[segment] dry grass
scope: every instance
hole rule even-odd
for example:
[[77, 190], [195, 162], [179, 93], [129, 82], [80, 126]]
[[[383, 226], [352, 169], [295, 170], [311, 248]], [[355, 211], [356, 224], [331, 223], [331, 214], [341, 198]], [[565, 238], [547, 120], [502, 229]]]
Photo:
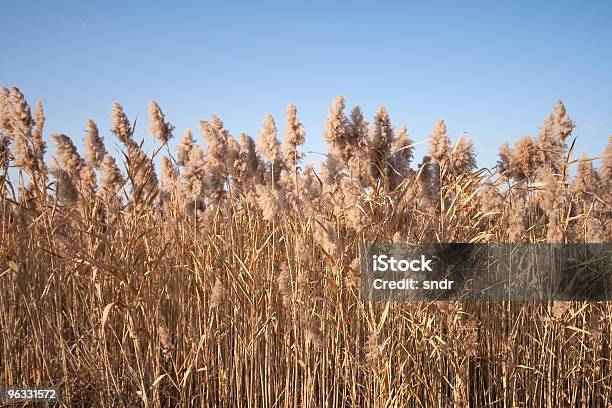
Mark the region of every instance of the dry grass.
[[[610, 214], [603, 197], [608, 188], [604, 182], [592, 193], [579, 195], [559, 172], [555, 179], [564, 201], [551, 204], [541, 197], [548, 187], [535, 179], [509, 178], [483, 170], [452, 174], [445, 163], [420, 166], [393, 189], [384, 175], [363, 185], [365, 177], [351, 178], [346, 168], [339, 182], [324, 181], [324, 171], [314, 175], [315, 187], [299, 190], [309, 182], [306, 172], [291, 170], [288, 177], [276, 174], [271, 163], [266, 174], [253, 175], [279, 200], [276, 189], [285, 189], [279, 213], [266, 216], [258, 200], [228, 165], [226, 183], [221, 196], [215, 190], [195, 201], [176, 177], [177, 188], [152, 189], [150, 159], [138, 154], [139, 147], [127, 142], [132, 152], [124, 155], [128, 180], [121, 199], [79, 188], [77, 202], [66, 201], [56, 194], [56, 181], [24, 167], [12, 181], [8, 173], [9, 160], [1, 161], [0, 200], [0, 384], [17, 386], [52, 385], [62, 390], [66, 406], [226, 406], [257, 407], [288, 406], [416, 406], [612, 406], [612, 305], [605, 303], [518, 304], [485, 302], [393, 303], [365, 302], [359, 298], [358, 253], [364, 242], [543, 242], [550, 231], [561, 232], [564, 242], [589, 240], [589, 226], [595, 223], [608, 243]], [[561, 209], [555, 222], [543, 209], [547, 204]], [[424, 176], [434, 167], [438, 187]], [[158, 112], [162, 124], [166, 141], [169, 126]], [[564, 169], [572, 163], [565, 149]], [[524, 200], [524, 212], [515, 210], [519, 201]]]

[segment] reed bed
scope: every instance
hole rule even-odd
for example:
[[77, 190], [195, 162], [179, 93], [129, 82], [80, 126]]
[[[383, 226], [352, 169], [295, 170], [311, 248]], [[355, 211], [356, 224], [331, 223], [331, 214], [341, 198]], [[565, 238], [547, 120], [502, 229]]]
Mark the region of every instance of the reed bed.
[[[572, 158], [574, 125], [560, 102], [546, 119], [537, 136], [501, 146], [498, 166], [477, 169], [471, 139], [452, 142], [441, 120], [432, 131], [428, 156], [413, 164], [413, 143], [405, 127], [395, 127], [382, 107], [369, 124], [357, 106], [347, 115], [344, 98], [338, 97], [331, 106], [323, 135], [330, 148], [321, 167], [304, 166], [300, 149], [306, 134], [293, 105], [289, 106], [281, 144], [273, 117], [265, 117], [256, 143], [248, 134], [234, 139], [217, 116], [199, 123], [204, 144], [186, 130], [173, 154], [167, 146], [175, 131], [155, 101], [150, 104], [149, 130], [157, 146], [148, 153], [119, 104], [112, 105], [112, 134], [124, 146], [120, 158], [109, 155], [95, 122], [88, 120], [82, 155], [67, 135], [43, 136], [44, 112], [39, 102], [33, 116], [20, 90], [1, 88], [0, 109], [0, 384], [15, 386], [53, 386], [62, 390], [62, 406], [403, 407], [467, 407], [564, 406], [607, 407], [612, 405], [612, 306], [605, 302], [512, 303], [508, 302], [371, 302], [359, 298], [360, 251], [367, 242], [611, 242], [612, 138], [595, 169], [592, 158]], [[45, 161], [46, 142], [56, 145], [49, 167]]]

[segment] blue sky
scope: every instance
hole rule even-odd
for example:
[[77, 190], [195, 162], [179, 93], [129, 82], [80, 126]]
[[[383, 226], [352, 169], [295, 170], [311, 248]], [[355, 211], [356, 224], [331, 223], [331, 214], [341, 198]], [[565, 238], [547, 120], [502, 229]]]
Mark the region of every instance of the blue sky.
[[[292, 2], [123, 2], [11, 1], [2, 3], [0, 85], [21, 87], [32, 107], [37, 99], [43, 100], [47, 117], [46, 136], [59, 131], [81, 141], [88, 117], [94, 119], [111, 146], [110, 111], [112, 101], [120, 101], [131, 119], [139, 115], [139, 136], [145, 135], [148, 100], [156, 99], [175, 128], [176, 139], [190, 126], [197, 134], [197, 121], [218, 114], [233, 135], [245, 132], [255, 137], [265, 113], [272, 113], [282, 134], [285, 107], [294, 102], [307, 132], [305, 150], [326, 151], [321, 135], [327, 108], [336, 94], [346, 96], [348, 108], [359, 103], [370, 120], [379, 104], [387, 107], [395, 126], [406, 125], [413, 139], [424, 140], [438, 119], [445, 119], [452, 138], [467, 130], [474, 139], [480, 166], [495, 165], [498, 144], [535, 133], [558, 98], [564, 101], [571, 117], [576, 119], [577, 153], [601, 154], [612, 128], [612, 2], [545, 2], [359, 2], [326, 1]], [[421, 155], [426, 147], [420, 144], [417, 154]]]

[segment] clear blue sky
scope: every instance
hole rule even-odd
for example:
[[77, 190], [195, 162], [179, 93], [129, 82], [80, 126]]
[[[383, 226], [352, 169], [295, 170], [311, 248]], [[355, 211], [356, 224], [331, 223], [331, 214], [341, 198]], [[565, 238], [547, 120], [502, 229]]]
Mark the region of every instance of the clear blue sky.
[[43, 100], [47, 116], [46, 136], [59, 131], [81, 141], [88, 116], [95, 120], [108, 141], [113, 141], [109, 133], [111, 102], [120, 101], [131, 119], [140, 114], [139, 137], [145, 134], [147, 101], [155, 98], [176, 128], [177, 139], [188, 126], [197, 133], [197, 121], [217, 113], [234, 136], [243, 131], [255, 137], [264, 115], [272, 112], [282, 133], [286, 104], [295, 103], [308, 135], [305, 150], [326, 151], [321, 135], [327, 108], [335, 95], [345, 95], [349, 108], [359, 103], [370, 120], [379, 104], [387, 107], [396, 126], [405, 124], [414, 140], [426, 139], [437, 119], [445, 119], [452, 138], [468, 130], [474, 139], [480, 166], [495, 164], [497, 147], [503, 140], [513, 141], [527, 134], [534, 135], [557, 99], [565, 101], [570, 116], [576, 120], [577, 151], [595, 155], [601, 153], [612, 130], [612, 1], [438, 2], [323, 1], [281, 2], [210, 2], [26, 1], [4, 1], [0, 7], [1, 22], [0, 85], [21, 87], [32, 107], [37, 99]]

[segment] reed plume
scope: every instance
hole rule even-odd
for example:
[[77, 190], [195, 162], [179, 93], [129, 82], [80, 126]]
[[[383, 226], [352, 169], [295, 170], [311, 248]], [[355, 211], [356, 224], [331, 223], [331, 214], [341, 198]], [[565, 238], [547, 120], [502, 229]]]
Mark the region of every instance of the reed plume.
[[103, 138], [99, 133], [98, 127], [92, 119], [87, 119], [87, 129], [84, 141], [85, 153], [85, 162], [87, 165], [99, 170], [101, 168], [104, 158], [107, 153]]
[[388, 113], [385, 107], [381, 106], [377, 111], [370, 127], [370, 132], [367, 139], [368, 153], [368, 158], [370, 169], [370, 176], [375, 180], [383, 178], [385, 171], [386, 164], [389, 160], [392, 145], [395, 139], [395, 133]]
[[439, 120], [436, 124], [430, 136], [430, 145], [428, 155], [434, 163], [443, 163], [448, 160], [451, 150], [451, 142], [446, 132], [447, 132], [446, 124], [443, 120]]
[[123, 108], [118, 102], [114, 102], [112, 106], [112, 124], [111, 131], [120, 141], [126, 145], [133, 143], [132, 136], [132, 128], [130, 123], [128, 119], [123, 110]]
[[156, 101], [152, 100], [149, 103], [149, 130], [153, 137], [163, 144], [167, 144], [168, 142], [173, 136], [172, 131], [173, 133], [174, 127], [170, 123], [165, 121], [165, 117], [159, 106]]
[[117, 198], [117, 194], [121, 191], [125, 182], [125, 179], [117, 165], [114, 158], [108, 153], [104, 155], [100, 168], [101, 174], [98, 193], [105, 201], [109, 202], [113, 201]]
[[187, 161], [188, 161], [190, 152], [193, 147], [195, 143], [192, 133], [190, 129], [186, 129], [182, 137], [180, 142], [177, 147], [177, 152], [178, 164], [181, 166], [185, 166]]
[[303, 145], [305, 141], [305, 133], [303, 125], [299, 121], [297, 117], [297, 109], [295, 105], [291, 104], [287, 107], [286, 119], [286, 123], [284, 135], [284, 145], [285, 155], [290, 168], [295, 168], [303, 157], [303, 154], [298, 151], [299, 146]]

